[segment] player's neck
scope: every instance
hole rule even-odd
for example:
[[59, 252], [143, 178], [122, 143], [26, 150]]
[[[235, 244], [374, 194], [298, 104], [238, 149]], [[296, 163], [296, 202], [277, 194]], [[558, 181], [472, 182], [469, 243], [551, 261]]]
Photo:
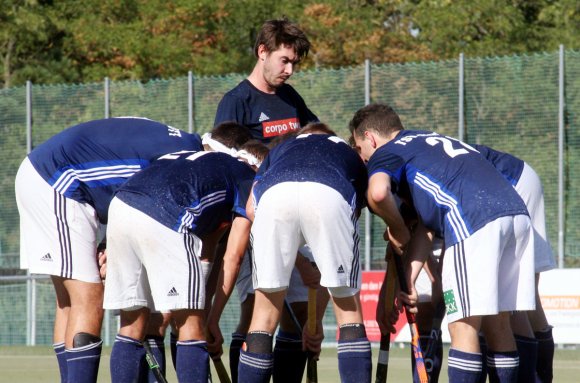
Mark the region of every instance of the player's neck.
[[276, 94], [276, 89], [266, 82], [262, 73], [261, 69], [256, 65], [251, 74], [247, 78], [250, 83], [257, 89], [262, 92], [269, 94]]

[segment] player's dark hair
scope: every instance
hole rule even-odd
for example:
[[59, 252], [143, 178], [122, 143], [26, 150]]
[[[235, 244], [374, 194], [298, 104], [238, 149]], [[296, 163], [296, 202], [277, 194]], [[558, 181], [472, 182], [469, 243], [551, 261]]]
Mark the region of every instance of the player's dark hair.
[[258, 161], [262, 162], [269, 153], [269, 148], [263, 143], [255, 139], [251, 139], [242, 145], [240, 149], [246, 151], [255, 157]]
[[377, 103], [375, 104], [370, 104], [358, 110], [354, 115], [349, 124], [349, 130], [353, 135], [362, 136], [365, 131], [372, 130], [386, 136], [395, 131], [403, 130], [404, 128], [397, 113], [392, 108], [386, 104]]
[[245, 143], [252, 138], [251, 134], [248, 128], [235, 122], [228, 121], [221, 123], [212, 129], [211, 134], [211, 138], [221, 143], [230, 148], [234, 148], [238, 149]]
[[306, 134], [311, 133], [326, 134], [336, 136], [336, 133], [325, 124], [320, 122], [312, 122], [314, 123], [309, 123], [301, 129], [299, 130], [299, 134]]
[[269, 20], [263, 24], [255, 42], [254, 49], [255, 56], [258, 57], [258, 50], [260, 45], [264, 45], [267, 51], [270, 52], [276, 51], [281, 45], [289, 46], [293, 48], [297, 56], [298, 60], [304, 59], [308, 54], [310, 47], [310, 43], [304, 32], [295, 24], [291, 22], [285, 17], [284, 18]]

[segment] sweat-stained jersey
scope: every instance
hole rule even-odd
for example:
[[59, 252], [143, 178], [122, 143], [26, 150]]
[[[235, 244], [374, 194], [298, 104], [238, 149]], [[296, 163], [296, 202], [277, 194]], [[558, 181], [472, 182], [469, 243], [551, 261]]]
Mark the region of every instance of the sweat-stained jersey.
[[69, 128], [57, 134], [35, 148], [28, 156], [36, 171], [58, 192], [66, 197], [93, 206], [101, 223], [107, 224], [109, 204], [117, 187], [161, 155], [181, 150], [202, 150], [201, 139], [197, 134], [189, 134], [173, 127], [149, 119], [130, 117], [124, 117], [90, 121]]
[[257, 203], [265, 191], [274, 185], [284, 182], [314, 182], [326, 185], [338, 191], [351, 206], [360, 209], [364, 206], [364, 201], [367, 184], [367, 174], [364, 164], [356, 152], [341, 139], [335, 136], [319, 134], [304, 134], [289, 139], [272, 149], [262, 164], [256, 176], [257, 183], [254, 187], [254, 193]]
[[391, 179], [393, 192], [403, 199], [412, 204], [425, 225], [439, 237], [444, 238], [447, 248], [465, 239], [488, 223], [500, 217], [523, 214], [527, 215], [526, 206], [510, 183], [496, 170], [494, 166], [472, 147], [458, 140], [432, 132], [403, 130], [391, 141], [379, 148], [370, 158], [368, 164], [369, 177], [378, 172], [385, 172]]
[[255, 173], [247, 164], [226, 154], [215, 152], [195, 152], [186, 151], [165, 155], [122, 185], [115, 196], [132, 207], [143, 212], [168, 228], [181, 233], [192, 233], [199, 236], [215, 231], [224, 223], [231, 223], [235, 215], [246, 216], [246, 204]]
[[318, 122], [318, 118], [308, 109], [303, 99], [291, 85], [284, 84], [277, 89], [275, 94], [267, 94], [254, 87], [246, 78], [234, 88], [225, 94], [219, 104], [217, 109], [214, 126], [227, 121], [234, 121], [249, 128], [251, 133], [254, 138], [267, 143], [274, 137], [299, 129], [310, 122]]
[[477, 150], [489, 161], [493, 164], [496, 168], [513, 186], [517, 185], [522, 173], [524, 166], [524, 161], [507, 153], [498, 151], [484, 145], [477, 145], [471, 145]]

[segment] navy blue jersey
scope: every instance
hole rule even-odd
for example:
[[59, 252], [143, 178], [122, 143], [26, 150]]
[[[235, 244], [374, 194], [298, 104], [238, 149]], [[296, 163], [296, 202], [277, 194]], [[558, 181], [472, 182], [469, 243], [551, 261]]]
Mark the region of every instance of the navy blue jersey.
[[224, 95], [218, 106], [215, 119], [214, 126], [227, 121], [234, 121], [249, 128], [253, 137], [263, 142], [268, 142], [274, 137], [299, 129], [310, 122], [318, 122], [318, 118], [309, 110], [301, 96], [289, 84], [284, 84], [277, 89], [275, 94], [264, 93], [256, 88], [246, 79]]
[[524, 161], [508, 153], [498, 151], [483, 145], [472, 145], [477, 150], [489, 161], [493, 164], [496, 168], [513, 186], [517, 185], [522, 173], [524, 166]]
[[257, 183], [254, 187], [254, 193], [258, 201], [266, 190], [275, 185], [284, 182], [314, 182], [326, 185], [338, 191], [348, 203], [359, 209], [363, 207], [367, 184], [367, 173], [364, 164], [357, 153], [341, 139], [335, 136], [319, 134], [306, 134], [291, 138], [272, 149], [260, 167], [256, 176]]
[[57, 134], [35, 148], [29, 155], [30, 162], [43, 178], [58, 192], [69, 198], [94, 207], [101, 223], [106, 223], [109, 204], [117, 187], [138, 171], [148, 166], [150, 162], [164, 154], [181, 150], [202, 150], [200, 137], [149, 119], [127, 117], [96, 120], [73, 126]]
[[226, 154], [215, 152], [182, 152], [165, 155], [122, 185], [115, 196], [129, 205], [143, 212], [162, 224], [179, 233], [190, 232], [198, 236], [213, 232], [225, 223], [230, 223], [236, 214], [246, 217], [246, 203], [255, 174], [249, 165]]
[[434, 231], [436, 235], [444, 239], [447, 247], [465, 239], [488, 223], [502, 216], [527, 214], [526, 206], [514, 189], [489, 161], [488, 161], [472, 147], [458, 140], [427, 131], [404, 131], [399, 133], [395, 139], [380, 147], [371, 157], [368, 163], [369, 177], [378, 172], [386, 173], [391, 177], [392, 190], [404, 200], [412, 204], [425, 226]]

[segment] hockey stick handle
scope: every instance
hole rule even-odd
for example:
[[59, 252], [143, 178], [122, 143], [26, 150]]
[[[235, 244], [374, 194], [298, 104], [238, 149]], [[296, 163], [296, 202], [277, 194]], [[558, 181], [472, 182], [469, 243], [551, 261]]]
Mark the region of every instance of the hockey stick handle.
[[153, 353], [152, 352], [151, 347], [148, 341], [143, 341], [142, 343], [146, 353], [146, 360], [149, 367], [155, 376], [156, 380], [161, 383], [167, 383], [166, 379], [163, 375], [159, 365]]

